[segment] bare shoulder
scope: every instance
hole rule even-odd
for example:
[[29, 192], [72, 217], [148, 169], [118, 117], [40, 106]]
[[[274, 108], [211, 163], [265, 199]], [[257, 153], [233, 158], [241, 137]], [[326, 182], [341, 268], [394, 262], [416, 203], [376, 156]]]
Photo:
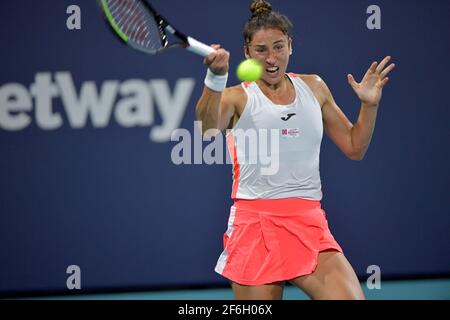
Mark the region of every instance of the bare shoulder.
[[329, 89], [324, 81], [319, 75], [315, 74], [299, 74], [300, 78], [312, 89], [314, 93], [318, 92], [319, 93], [325, 93]]
[[247, 102], [247, 95], [241, 85], [240, 84], [234, 86], [228, 87], [223, 91], [222, 98], [222, 102], [228, 104], [232, 104], [235, 108], [239, 115], [240, 115]]
[[234, 86], [228, 87], [224, 89], [223, 95], [230, 99], [238, 99], [242, 98], [246, 96], [246, 94], [244, 90], [241, 85], [236, 85]]
[[330, 94], [329, 88], [328, 87], [324, 81], [319, 75], [315, 74], [299, 74], [298, 76], [307, 84], [315, 95], [321, 106], [326, 102]]

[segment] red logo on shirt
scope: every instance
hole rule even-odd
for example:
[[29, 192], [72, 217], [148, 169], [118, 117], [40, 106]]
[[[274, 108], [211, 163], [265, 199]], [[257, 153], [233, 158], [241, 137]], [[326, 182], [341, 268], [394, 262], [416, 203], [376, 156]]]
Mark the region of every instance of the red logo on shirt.
[[281, 129], [281, 135], [282, 137], [291, 138], [298, 137], [300, 135], [300, 131], [299, 128], [284, 128], [286, 129]]

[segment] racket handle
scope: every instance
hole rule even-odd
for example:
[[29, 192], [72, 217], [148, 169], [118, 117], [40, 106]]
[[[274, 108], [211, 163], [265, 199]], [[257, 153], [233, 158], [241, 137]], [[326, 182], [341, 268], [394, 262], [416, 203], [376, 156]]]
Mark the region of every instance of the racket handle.
[[190, 51], [200, 55], [204, 57], [208, 56], [210, 53], [216, 51], [213, 48], [203, 43], [198, 41], [195, 39], [191, 37], [187, 37], [189, 46], [186, 49]]

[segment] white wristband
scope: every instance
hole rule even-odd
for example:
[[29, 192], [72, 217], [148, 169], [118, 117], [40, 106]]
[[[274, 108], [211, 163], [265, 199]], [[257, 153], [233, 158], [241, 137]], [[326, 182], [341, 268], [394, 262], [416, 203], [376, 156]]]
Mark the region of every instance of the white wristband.
[[228, 77], [228, 72], [224, 75], [218, 75], [214, 74], [208, 67], [206, 78], [205, 76], [204, 84], [210, 89], [214, 91], [221, 92], [226, 88], [227, 79]]

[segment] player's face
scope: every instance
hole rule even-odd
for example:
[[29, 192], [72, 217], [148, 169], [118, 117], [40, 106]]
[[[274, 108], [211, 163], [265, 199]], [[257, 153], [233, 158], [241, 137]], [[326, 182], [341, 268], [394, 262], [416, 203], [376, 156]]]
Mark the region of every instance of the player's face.
[[251, 42], [249, 43], [245, 53], [247, 58], [253, 58], [258, 60], [264, 67], [264, 71], [261, 79], [270, 84], [278, 84], [284, 77], [287, 67], [289, 61], [289, 57], [291, 53], [291, 44], [292, 40], [280, 30], [276, 29], [261, 29], [253, 34]]

